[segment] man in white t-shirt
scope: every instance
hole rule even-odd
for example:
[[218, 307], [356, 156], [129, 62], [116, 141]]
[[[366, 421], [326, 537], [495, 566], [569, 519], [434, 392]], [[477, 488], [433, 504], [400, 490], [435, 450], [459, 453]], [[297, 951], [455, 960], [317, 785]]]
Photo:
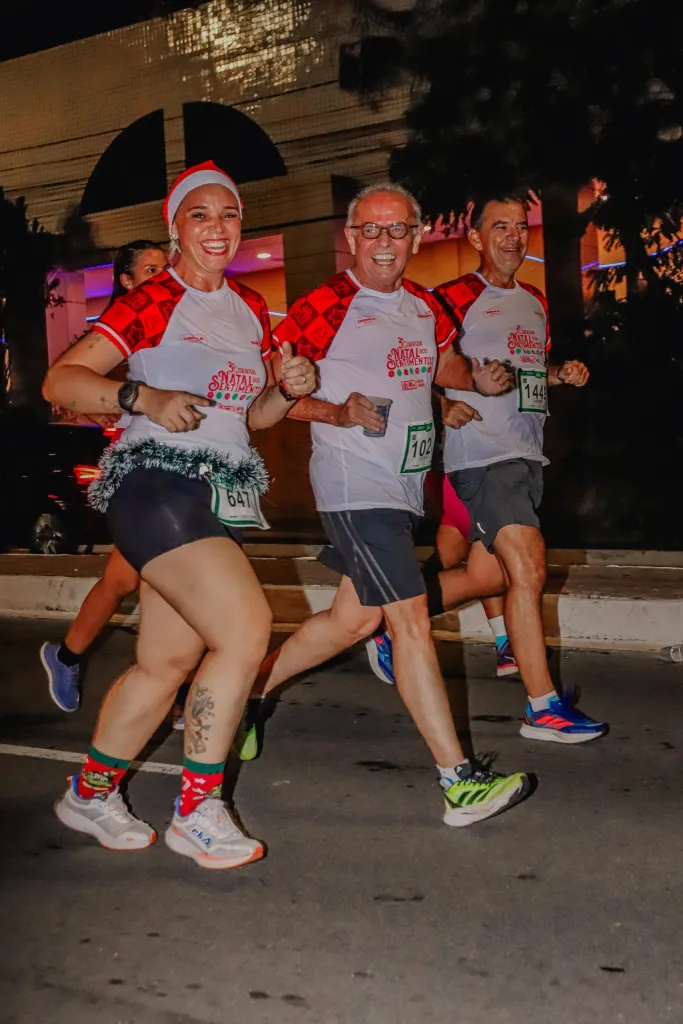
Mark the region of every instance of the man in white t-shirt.
[[472, 547], [466, 568], [444, 571], [428, 585], [431, 614], [472, 599], [505, 592], [505, 616], [509, 637], [529, 697], [521, 734], [527, 738], [575, 744], [594, 740], [606, 732], [606, 724], [592, 721], [574, 706], [571, 698], [558, 695], [549, 674], [540, 604], [546, 576], [545, 548], [537, 514], [543, 491], [543, 466], [549, 463], [543, 452], [543, 432], [547, 409], [547, 388], [562, 384], [583, 387], [590, 376], [585, 365], [574, 359], [558, 366], [547, 361], [550, 344], [546, 299], [537, 288], [514, 279], [528, 248], [528, 223], [525, 202], [513, 196], [490, 200], [473, 208], [468, 239], [482, 257], [478, 271], [438, 287], [434, 293], [449, 312], [457, 329], [460, 351], [469, 359], [498, 360], [515, 369], [516, 388], [497, 398], [446, 388], [444, 467], [450, 481], [470, 514]]
[[[312, 422], [311, 482], [330, 546], [321, 559], [343, 575], [332, 608], [308, 619], [264, 664], [257, 691], [265, 695], [289, 678], [326, 661], [375, 631], [384, 616], [393, 641], [396, 681], [401, 696], [436, 760], [446, 800], [445, 823], [462, 826], [487, 817], [519, 801], [529, 788], [526, 775], [501, 776], [468, 762], [458, 741], [432, 639], [424, 584], [414, 548], [413, 533], [422, 513], [423, 479], [431, 464], [434, 440], [431, 400], [432, 383], [496, 395], [509, 388], [509, 375], [495, 359], [484, 368], [475, 359], [469, 365], [453, 348], [453, 323], [429, 291], [402, 277], [411, 254], [418, 250], [422, 230], [419, 206], [411, 195], [389, 184], [365, 189], [349, 206], [346, 236], [355, 261], [353, 267], [298, 299], [276, 331], [277, 344], [290, 343], [298, 355], [307, 355], [316, 365], [319, 387], [310, 399], [299, 402], [290, 416]], [[246, 718], [242, 757], [256, 755], [253, 718]]]

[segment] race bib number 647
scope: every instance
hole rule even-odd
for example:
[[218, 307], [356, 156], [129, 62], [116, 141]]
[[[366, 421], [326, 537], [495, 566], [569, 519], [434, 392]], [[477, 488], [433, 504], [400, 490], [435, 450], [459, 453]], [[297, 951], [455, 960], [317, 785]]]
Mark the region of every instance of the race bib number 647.
[[263, 529], [270, 528], [261, 511], [258, 493], [254, 488], [236, 489], [227, 490], [224, 486], [211, 482], [211, 509], [217, 517], [224, 525], [241, 528], [248, 527]]
[[519, 369], [518, 374], [518, 411], [524, 413], [533, 413], [546, 414], [548, 409], [547, 389], [548, 387], [546, 371]]

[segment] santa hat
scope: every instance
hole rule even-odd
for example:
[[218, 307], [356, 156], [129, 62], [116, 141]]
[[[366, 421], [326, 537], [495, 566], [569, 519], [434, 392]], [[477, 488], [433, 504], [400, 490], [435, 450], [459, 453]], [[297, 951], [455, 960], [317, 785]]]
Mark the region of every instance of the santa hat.
[[241, 218], [242, 212], [242, 202], [236, 185], [232, 178], [224, 172], [212, 161], [207, 161], [188, 169], [175, 181], [169, 192], [164, 205], [164, 217], [170, 229], [180, 205], [184, 198], [194, 189], [207, 184], [219, 184], [229, 189], [236, 197]]

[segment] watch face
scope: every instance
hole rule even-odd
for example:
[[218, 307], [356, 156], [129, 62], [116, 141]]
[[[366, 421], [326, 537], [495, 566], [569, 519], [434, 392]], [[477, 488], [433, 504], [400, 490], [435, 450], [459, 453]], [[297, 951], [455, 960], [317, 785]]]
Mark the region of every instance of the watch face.
[[136, 399], [138, 392], [138, 386], [136, 382], [124, 382], [119, 390], [118, 396], [119, 404], [125, 411], [130, 412], [132, 411], [131, 407]]

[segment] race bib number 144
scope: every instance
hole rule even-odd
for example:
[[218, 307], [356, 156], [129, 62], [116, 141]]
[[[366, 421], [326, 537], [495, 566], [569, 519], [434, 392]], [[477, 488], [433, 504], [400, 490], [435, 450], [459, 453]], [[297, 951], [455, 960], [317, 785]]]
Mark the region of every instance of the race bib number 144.
[[547, 392], [547, 374], [545, 370], [541, 371], [524, 369], [518, 369], [518, 397], [519, 401], [518, 408], [521, 413], [532, 413], [547, 414], [548, 407]]

